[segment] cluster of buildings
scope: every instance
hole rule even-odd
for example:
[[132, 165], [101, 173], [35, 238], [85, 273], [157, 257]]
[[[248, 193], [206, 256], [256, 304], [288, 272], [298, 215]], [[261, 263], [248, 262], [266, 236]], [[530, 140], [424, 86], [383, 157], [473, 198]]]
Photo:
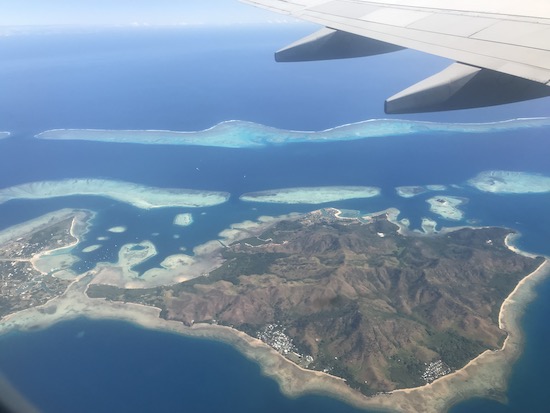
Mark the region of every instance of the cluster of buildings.
[[426, 369], [421, 377], [426, 383], [430, 383], [441, 377], [450, 373], [451, 371], [450, 367], [445, 364], [442, 360], [439, 360], [428, 363], [426, 366]]
[[36, 274], [33, 270], [33, 267], [25, 261], [17, 261], [3, 261], [0, 266], [0, 296], [5, 295], [10, 296], [15, 294], [19, 295], [30, 289], [37, 281], [35, 278]]
[[277, 324], [267, 324], [264, 328], [256, 333], [256, 337], [273, 348], [281, 354], [302, 367], [308, 367], [314, 360], [311, 355], [305, 355], [301, 354], [293, 343], [292, 338], [285, 334], [285, 328]]
[[264, 329], [256, 333], [257, 338], [258, 338], [276, 350], [281, 354], [286, 355], [290, 353], [294, 353], [298, 354], [296, 348], [293, 343], [291, 338], [284, 333], [285, 329], [277, 324], [267, 324]]

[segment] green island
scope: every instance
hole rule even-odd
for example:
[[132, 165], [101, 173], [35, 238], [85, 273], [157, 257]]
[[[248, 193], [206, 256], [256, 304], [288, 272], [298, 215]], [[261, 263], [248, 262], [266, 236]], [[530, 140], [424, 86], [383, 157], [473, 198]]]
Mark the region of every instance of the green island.
[[419, 386], [460, 368], [485, 350], [500, 348], [507, 334], [498, 327], [498, 316], [501, 304], [524, 276], [537, 268], [544, 259], [524, 257], [509, 250], [503, 242], [510, 231], [502, 228], [464, 229], [433, 236], [405, 236], [399, 233], [399, 227], [388, 221], [385, 214], [373, 217], [367, 222], [338, 219], [331, 210], [324, 213], [317, 211], [296, 219], [280, 221], [257, 236], [235, 242], [223, 250], [224, 264], [208, 274], [179, 284], [148, 289], [125, 289], [104, 285], [93, 285], [87, 290], [90, 297], [151, 305], [162, 309], [161, 317], [191, 325], [195, 323], [216, 323], [231, 326], [265, 342], [299, 365], [341, 377], [352, 387], [368, 395], [403, 388]]
[[[120, 319], [140, 324], [144, 327], [225, 341], [259, 364], [265, 374], [277, 380], [285, 394], [296, 396], [307, 393], [324, 393], [361, 407], [407, 412], [442, 412], [459, 399], [479, 395], [500, 398], [505, 390], [511, 364], [519, 355], [523, 344], [518, 320], [526, 303], [534, 297], [533, 286], [548, 273], [548, 260], [521, 252], [511, 245], [515, 232], [497, 227], [447, 229], [427, 234], [408, 230], [395, 209], [365, 216], [331, 208], [238, 224], [220, 234], [222, 239], [195, 248], [192, 260], [212, 262], [211, 268], [205, 272], [206, 264], [180, 281], [167, 277], [163, 286], [153, 281], [150, 287], [124, 286], [103, 274], [142, 258], [131, 255], [115, 264], [101, 263], [98, 268], [69, 278], [71, 248], [86, 231], [92, 214], [84, 211], [64, 211], [0, 233], [6, 264], [24, 262], [26, 267], [10, 280], [2, 278], [0, 334], [14, 330], [42, 328], [65, 319], [82, 316], [99, 319]], [[11, 299], [18, 288], [28, 296], [25, 300]], [[190, 265], [180, 257], [171, 269], [176, 275], [178, 266]], [[154, 245], [148, 251], [155, 254]], [[46, 280], [56, 280], [53, 286]]]

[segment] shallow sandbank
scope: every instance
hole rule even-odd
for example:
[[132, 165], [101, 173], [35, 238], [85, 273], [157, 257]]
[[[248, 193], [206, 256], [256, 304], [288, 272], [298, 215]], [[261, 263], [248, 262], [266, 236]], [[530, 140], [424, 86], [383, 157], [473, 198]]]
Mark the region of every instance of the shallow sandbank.
[[433, 184], [435, 185], [415, 186], [401, 186], [395, 188], [396, 192], [400, 197], [407, 198], [411, 198], [429, 191], [442, 191], [448, 188], [444, 185], [439, 185]]
[[192, 214], [188, 213], [182, 213], [175, 216], [173, 223], [178, 226], [183, 226], [183, 227], [191, 225], [193, 222], [193, 218]]
[[297, 204], [319, 204], [343, 200], [374, 197], [380, 195], [380, 189], [375, 187], [359, 186], [335, 186], [331, 187], [316, 187], [286, 188], [247, 193], [240, 196], [241, 201], [253, 202], [274, 203]]
[[433, 234], [437, 233], [437, 222], [428, 218], [423, 217], [421, 221], [421, 228], [423, 233], [426, 234]]
[[103, 247], [99, 244], [93, 244], [95, 245], [91, 245], [82, 249], [81, 252], [86, 253], [90, 253], [95, 251]]
[[79, 195], [85, 195], [105, 197], [130, 204], [138, 208], [146, 209], [166, 207], [205, 207], [225, 203], [229, 198], [229, 194], [223, 192], [201, 191], [195, 190], [151, 187], [120, 181], [93, 179], [68, 179], [57, 181], [43, 181], [24, 184], [0, 189], [0, 204], [15, 199], [40, 199]]
[[116, 227], [112, 227], [106, 230], [109, 232], [114, 233], [123, 233], [127, 231], [127, 227], [123, 226], [114, 226]]
[[523, 193], [541, 193], [550, 192], [550, 177], [538, 174], [523, 172], [496, 170], [486, 171], [480, 173], [475, 177], [469, 180], [468, 184], [481, 191], [496, 193], [525, 194]]
[[199, 131], [137, 130], [62, 129], [48, 130], [35, 136], [40, 139], [71, 140], [86, 140], [90, 141], [140, 144], [171, 145], [189, 145], [242, 148], [303, 142], [317, 143], [322, 142], [355, 140], [369, 138], [436, 133], [440, 135], [444, 133], [489, 133], [529, 128], [550, 126], [550, 118], [529, 118], [487, 123], [443, 123], [390, 119], [375, 119], [339, 126], [321, 131], [302, 131], [284, 130], [244, 121], [233, 120], [220, 123], [208, 129]]
[[178, 254], [168, 256], [160, 263], [160, 267], [151, 268], [140, 274], [133, 269], [138, 265], [157, 255], [157, 249], [151, 241], [143, 241], [137, 244], [127, 244], [122, 246], [118, 255], [118, 261], [114, 263], [99, 263], [94, 270], [95, 276], [91, 283], [109, 285], [128, 289], [147, 288], [175, 284], [202, 276], [223, 264], [223, 259], [220, 252], [222, 245], [218, 242], [216, 247], [194, 255]]
[[425, 187], [421, 186], [401, 186], [395, 188], [396, 192], [400, 197], [407, 198], [411, 198], [426, 192], [427, 191]]

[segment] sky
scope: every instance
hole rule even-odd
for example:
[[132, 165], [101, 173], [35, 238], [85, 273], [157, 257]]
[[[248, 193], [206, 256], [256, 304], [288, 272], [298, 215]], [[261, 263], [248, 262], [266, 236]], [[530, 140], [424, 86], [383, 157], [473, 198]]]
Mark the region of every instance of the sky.
[[192, 24], [214, 25], [225, 24], [248, 24], [279, 23], [294, 20], [242, 3], [237, 0], [0, 0], [0, 26], [36, 26], [69, 25], [83, 26], [98, 25], [169, 25]]

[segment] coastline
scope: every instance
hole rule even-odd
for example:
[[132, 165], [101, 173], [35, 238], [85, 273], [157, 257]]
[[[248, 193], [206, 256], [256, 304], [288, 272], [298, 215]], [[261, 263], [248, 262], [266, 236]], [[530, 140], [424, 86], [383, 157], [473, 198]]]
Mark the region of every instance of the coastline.
[[[0, 334], [15, 330], [24, 331], [48, 327], [59, 322], [81, 317], [99, 320], [109, 319], [130, 322], [145, 328], [193, 337], [222, 341], [230, 345], [250, 359], [258, 363], [263, 373], [277, 381], [283, 393], [288, 397], [296, 397], [307, 394], [320, 394], [341, 400], [356, 407], [381, 409], [387, 411], [441, 413], [460, 400], [476, 396], [492, 396], [505, 391], [512, 362], [516, 360], [522, 351], [523, 341], [520, 319], [526, 304], [534, 298], [536, 285], [550, 273], [550, 261], [547, 257], [537, 269], [523, 278], [501, 305], [499, 316], [499, 326], [508, 333], [501, 350], [486, 350], [461, 369], [421, 387], [397, 390], [388, 393], [367, 397], [348, 387], [343, 380], [325, 373], [304, 369], [296, 365], [263, 342], [233, 328], [211, 324], [196, 324], [188, 328], [180, 322], [161, 319], [159, 308], [137, 304], [107, 301], [101, 298], [89, 298], [86, 294], [87, 287], [97, 278], [100, 267], [77, 277], [62, 295], [54, 298], [42, 305], [8, 315], [0, 321]], [[234, 225], [223, 233], [225, 240], [238, 239], [239, 235], [256, 233], [258, 227], [266, 226], [277, 218], [264, 219], [254, 223], [249, 221]], [[511, 245], [515, 234], [506, 237], [506, 246], [516, 253], [528, 254]], [[398, 210], [394, 209], [381, 211], [397, 221]], [[71, 232], [75, 227], [77, 219], [72, 221]]]
[[80, 243], [82, 236], [88, 232], [91, 220], [96, 216], [95, 212], [83, 209], [64, 209], [52, 212], [23, 223], [10, 227], [0, 231], [0, 243], [4, 243], [50, 226], [72, 217], [69, 233], [74, 239], [72, 242], [52, 249], [39, 252], [24, 260], [29, 262], [35, 270], [42, 274], [54, 274], [58, 278], [68, 280], [74, 279], [76, 275], [69, 267], [80, 259], [70, 254], [72, 249]]
[[[90, 220], [95, 214], [91, 211], [83, 209], [77, 209], [65, 208], [63, 209], [48, 213], [21, 223], [10, 226], [0, 230], [0, 243], [4, 243], [27, 234], [38, 230], [42, 228], [53, 224], [67, 218], [76, 216], [80, 214], [89, 215]], [[78, 239], [85, 232], [80, 232], [83, 227], [86, 229], [88, 218], [75, 221], [73, 220], [70, 231], [72, 236]]]

